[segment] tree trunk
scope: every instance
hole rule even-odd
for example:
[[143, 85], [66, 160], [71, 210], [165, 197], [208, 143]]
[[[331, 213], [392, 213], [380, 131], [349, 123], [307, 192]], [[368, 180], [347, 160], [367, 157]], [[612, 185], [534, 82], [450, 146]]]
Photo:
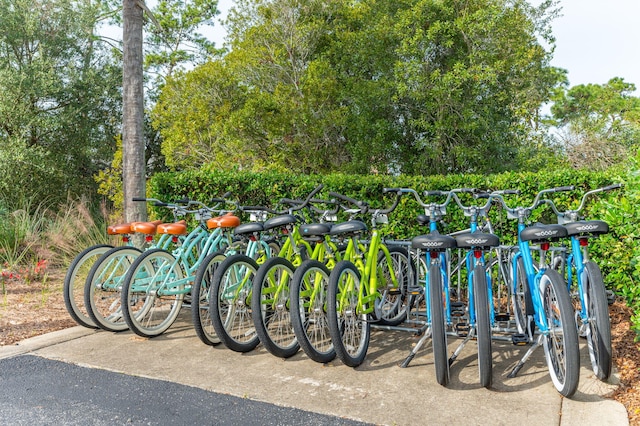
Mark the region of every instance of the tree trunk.
[[143, 68], [143, 9], [139, 4], [139, 0], [123, 0], [123, 124], [122, 128], [124, 213], [126, 221], [141, 221], [146, 220], [146, 203], [131, 201], [135, 197], [145, 197], [145, 150], [143, 121], [144, 117]]

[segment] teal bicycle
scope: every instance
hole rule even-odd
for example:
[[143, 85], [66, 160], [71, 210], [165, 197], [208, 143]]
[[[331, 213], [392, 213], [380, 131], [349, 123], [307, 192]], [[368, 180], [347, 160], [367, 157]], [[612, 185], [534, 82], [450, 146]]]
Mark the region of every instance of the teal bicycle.
[[[186, 297], [191, 295], [192, 285], [198, 268], [208, 254], [223, 250], [232, 244], [231, 226], [236, 225], [237, 221], [229, 222], [229, 228], [217, 227], [210, 231], [207, 226], [207, 220], [211, 219], [211, 212], [224, 213], [224, 210], [216, 210], [196, 201], [190, 201], [189, 205], [197, 205], [198, 209], [192, 211], [200, 224], [187, 234], [187, 225], [180, 223], [158, 226], [158, 233], [171, 235], [176, 247], [173, 252], [163, 249], [153, 249], [145, 252], [138, 257], [129, 269], [123, 281], [121, 296], [121, 303], [123, 316], [129, 328], [138, 335], [145, 337], [151, 337], [159, 335], [166, 331], [176, 319]], [[217, 199], [212, 202], [225, 203], [225, 199]], [[198, 294], [192, 300], [200, 300]], [[183, 241], [178, 237], [184, 236]]]

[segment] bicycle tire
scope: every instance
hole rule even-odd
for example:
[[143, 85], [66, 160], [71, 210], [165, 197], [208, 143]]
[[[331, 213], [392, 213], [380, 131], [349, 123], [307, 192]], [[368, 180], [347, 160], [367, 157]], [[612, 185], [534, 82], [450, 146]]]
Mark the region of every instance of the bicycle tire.
[[[299, 344], [307, 356], [314, 361], [321, 363], [327, 363], [335, 359], [336, 355], [329, 330], [326, 311], [327, 293], [330, 272], [326, 265], [316, 260], [305, 260], [296, 270], [292, 279], [290, 291], [291, 315], [291, 321]], [[320, 280], [319, 284], [315, 280]]]
[[[122, 310], [125, 321], [131, 330], [136, 334], [143, 337], [155, 337], [165, 332], [175, 321], [181, 308], [184, 297], [184, 283], [174, 287], [171, 283], [184, 279], [184, 273], [180, 264], [172, 254], [162, 249], [153, 249], [145, 252], [137, 258], [127, 273], [123, 283], [122, 294]], [[163, 294], [167, 287], [171, 287], [171, 292], [176, 294]]]
[[523, 259], [518, 257], [516, 267], [516, 277], [511, 277], [512, 285], [512, 292], [514, 315], [518, 333], [526, 335], [532, 343], [535, 327], [534, 308]]
[[[359, 271], [351, 261], [341, 261], [336, 264], [329, 277], [329, 283], [327, 295], [327, 318], [331, 337], [337, 357], [346, 365], [352, 367], [357, 367], [364, 361], [368, 349], [370, 338], [370, 324], [366, 314], [358, 314], [357, 310], [358, 302], [358, 296], [361, 284]], [[350, 278], [353, 280], [353, 289], [347, 289], [348, 285], [346, 281]], [[340, 304], [343, 297], [347, 304]]]
[[85, 304], [88, 313], [93, 322], [103, 330], [115, 332], [124, 331], [129, 329], [124, 319], [121, 307], [121, 291], [124, 280], [129, 269], [140, 254], [142, 250], [129, 246], [119, 246], [111, 249], [105, 253], [95, 262], [87, 276], [84, 290]]
[[86, 277], [92, 266], [99, 257], [114, 246], [103, 244], [99, 244], [87, 248], [78, 254], [71, 263], [64, 278], [63, 289], [63, 296], [66, 309], [73, 320], [78, 324], [84, 327], [94, 329], [99, 328], [89, 316], [84, 301], [84, 292]]
[[429, 268], [429, 292], [428, 296], [429, 300], [431, 316], [431, 335], [435, 369], [437, 382], [443, 386], [447, 386], [450, 380], [447, 340], [445, 318], [444, 311], [443, 288], [441, 272], [438, 263], [432, 263]]
[[558, 272], [552, 269], [547, 269], [540, 279], [540, 289], [542, 297], [543, 312], [549, 326], [549, 331], [543, 336], [543, 345], [548, 367], [553, 384], [559, 393], [566, 397], [571, 397], [576, 391], [579, 380], [579, 351], [577, 329], [575, 324], [572, 305], [566, 284]]
[[484, 267], [480, 265], [476, 265], [472, 273], [472, 278], [475, 318], [476, 318], [476, 332], [478, 352], [478, 363], [480, 383], [483, 387], [488, 388], [492, 386], [492, 368], [493, 364], [492, 355], [492, 344], [490, 316], [490, 303], [488, 295], [488, 286]]
[[[396, 326], [402, 323], [407, 317], [410, 301], [408, 296], [409, 288], [412, 284], [410, 281], [415, 275], [415, 267], [410, 260], [406, 249], [392, 246], [388, 248], [391, 259], [393, 263], [390, 270], [383, 251], [379, 253], [376, 267], [379, 291], [381, 290], [382, 296], [379, 301], [376, 301], [377, 307], [376, 312], [381, 313], [378, 317], [378, 323], [382, 325]], [[398, 284], [397, 288], [393, 287], [393, 282], [391, 279], [391, 272], [395, 275]]]
[[206, 256], [197, 270], [193, 286], [191, 292], [191, 310], [192, 320], [196, 334], [201, 341], [206, 344], [212, 346], [219, 345], [221, 341], [216, 334], [210, 314], [210, 303], [209, 303], [213, 278], [216, 270], [227, 257], [221, 252], [215, 252]]
[[248, 256], [241, 254], [235, 254], [224, 260], [214, 273], [209, 302], [212, 322], [218, 337], [226, 347], [237, 352], [248, 352], [254, 349], [260, 342], [252, 318], [251, 303], [252, 281], [258, 269], [258, 264]]
[[260, 341], [267, 351], [280, 358], [288, 358], [296, 354], [300, 348], [291, 322], [290, 303], [290, 283], [296, 268], [289, 260], [279, 257], [272, 257], [259, 267], [253, 280], [253, 286], [251, 302], [252, 318]]
[[585, 264], [585, 278], [583, 282], [583, 287], [585, 302], [587, 313], [587, 343], [592, 369], [597, 377], [601, 380], [605, 381], [610, 377], [612, 368], [612, 357], [611, 326], [606, 292], [600, 268], [595, 263], [590, 261]]

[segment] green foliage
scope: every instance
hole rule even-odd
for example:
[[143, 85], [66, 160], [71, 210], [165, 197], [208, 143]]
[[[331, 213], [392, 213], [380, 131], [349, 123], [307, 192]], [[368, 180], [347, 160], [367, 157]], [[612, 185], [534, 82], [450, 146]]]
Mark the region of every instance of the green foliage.
[[624, 164], [630, 154], [638, 150], [640, 136], [640, 98], [632, 95], [636, 88], [634, 84], [625, 82], [622, 78], [613, 78], [603, 85], [591, 84], [574, 86], [569, 89], [560, 91], [554, 97], [554, 104], [551, 109], [554, 120], [553, 124], [565, 131], [559, 135], [569, 158], [574, 166], [593, 169], [603, 169], [615, 164]]
[[94, 34], [102, 12], [98, 3], [63, 0], [50, 1], [0, 0], [0, 130], [0, 178], [3, 196], [11, 198], [18, 188], [27, 197], [44, 195], [64, 201], [68, 192], [81, 193], [94, 190], [92, 175], [100, 168], [102, 159], [109, 158], [113, 148], [113, 137], [118, 131], [121, 69], [111, 61], [107, 47], [98, 42]]
[[535, 135], [540, 105], [550, 99], [552, 90], [564, 79], [564, 73], [548, 65], [551, 55], [540, 43], [541, 38], [552, 46], [548, 23], [555, 12], [551, 1], [533, 9], [526, 1], [476, 0], [461, 2], [437, 2], [418, 0], [395, 2], [380, 0], [366, 2], [306, 0], [238, 0], [228, 19], [230, 52], [226, 56], [169, 80], [154, 111], [154, 126], [161, 132], [167, 163], [175, 169], [197, 168], [211, 162], [224, 169], [285, 170], [302, 173], [354, 172], [363, 174], [483, 172], [517, 169], [522, 166], [540, 167], [530, 159], [542, 155], [547, 161], [554, 151], [545, 149], [548, 141]]

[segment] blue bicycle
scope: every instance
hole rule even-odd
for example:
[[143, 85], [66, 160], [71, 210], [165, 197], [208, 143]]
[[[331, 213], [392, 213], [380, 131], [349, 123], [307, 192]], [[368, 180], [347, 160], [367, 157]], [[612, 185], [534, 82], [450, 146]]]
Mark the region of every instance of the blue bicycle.
[[568, 286], [576, 312], [575, 317], [579, 335], [586, 338], [592, 369], [600, 380], [607, 380], [611, 374], [612, 366], [612, 356], [611, 327], [608, 308], [608, 299], [600, 268], [590, 259], [588, 247], [590, 239], [609, 232], [609, 228], [606, 222], [598, 220], [581, 220], [579, 213], [584, 207], [587, 197], [593, 194], [620, 188], [620, 184], [616, 184], [586, 192], [582, 197], [579, 207], [574, 210], [559, 211], [555, 204], [552, 200], [544, 200], [551, 208], [558, 218], [558, 223], [564, 225], [567, 229], [571, 244], [571, 250], [560, 251], [561, 256], [554, 257], [554, 268], [560, 271], [567, 279]]
[[[538, 347], [543, 346], [550, 375], [555, 388], [565, 397], [570, 397], [575, 393], [579, 380], [579, 352], [577, 332], [573, 316], [573, 309], [565, 281], [559, 273], [549, 266], [550, 243], [566, 237], [568, 229], [558, 224], [546, 225], [539, 224], [528, 226], [526, 222], [534, 209], [544, 203], [540, 197], [545, 194], [569, 190], [573, 187], [559, 187], [539, 191], [530, 207], [509, 207], [504, 200], [502, 194], [492, 193], [491, 198], [498, 201], [506, 211], [508, 218], [518, 220], [518, 246], [513, 248], [510, 261], [512, 270], [511, 281], [514, 313], [519, 333], [514, 335], [514, 343], [533, 344], [508, 375], [509, 379], [515, 377], [524, 365], [527, 360]], [[537, 265], [532, 254], [534, 248], [531, 244], [539, 244]], [[534, 333], [536, 326], [538, 330], [537, 339]]]

